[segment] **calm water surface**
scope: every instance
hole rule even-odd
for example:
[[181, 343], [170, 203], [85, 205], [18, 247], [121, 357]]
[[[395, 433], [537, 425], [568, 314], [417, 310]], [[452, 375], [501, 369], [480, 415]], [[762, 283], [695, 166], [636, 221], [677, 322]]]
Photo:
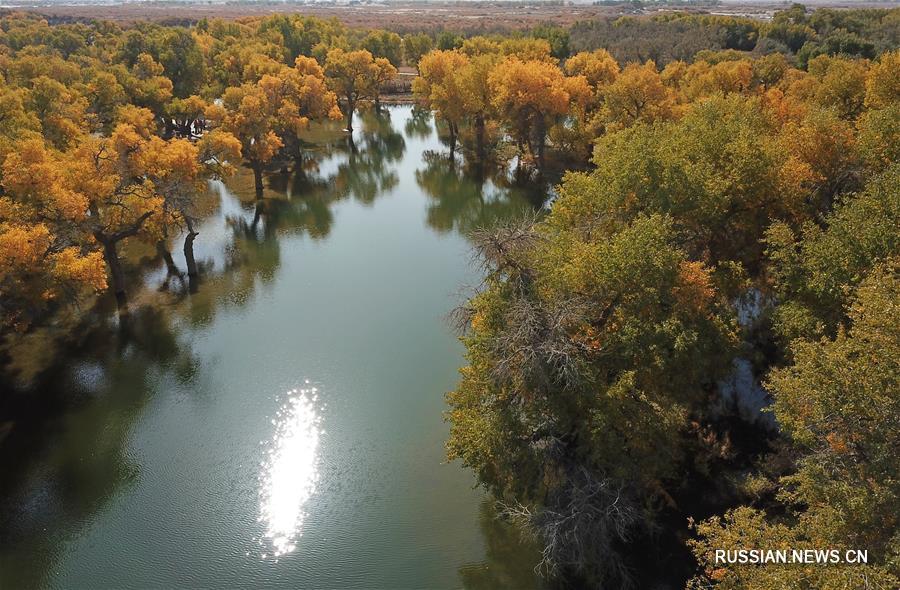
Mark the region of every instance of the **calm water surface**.
[[314, 150], [303, 174], [272, 174], [262, 205], [254, 205], [251, 179], [243, 174], [225, 184], [213, 184], [214, 211], [202, 226], [195, 253], [204, 261], [205, 275], [195, 294], [157, 268], [147, 270], [128, 325], [120, 328], [112, 314], [98, 314], [95, 328], [37, 392], [54, 409], [16, 422], [0, 448], [0, 588], [292, 587], [315, 588], [535, 588], [535, 552], [510, 529], [494, 521], [489, 503], [467, 470], [445, 461], [444, 393], [455, 385], [462, 350], [443, 318], [460, 299], [460, 287], [478, 282], [464, 234], [478, 225], [521, 214], [540, 203], [498, 179], [476, 182], [450, 163], [429, 119], [407, 107], [394, 107], [383, 117], [368, 116], [356, 138], [356, 154], [341, 146]]

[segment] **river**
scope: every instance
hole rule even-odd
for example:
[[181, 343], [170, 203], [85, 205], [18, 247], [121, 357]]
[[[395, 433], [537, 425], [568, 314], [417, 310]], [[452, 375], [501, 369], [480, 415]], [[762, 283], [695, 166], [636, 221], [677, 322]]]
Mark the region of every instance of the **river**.
[[174, 587], [373, 588], [537, 588], [535, 548], [493, 517], [491, 503], [467, 469], [445, 460], [444, 393], [455, 386], [463, 350], [444, 318], [479, 279], [465, 235], [477, 226], [526, 213], [542, 200], [497, 178], [477, 183], [449, 161], [430, 118], [404, 105], [362, 119], [352, 152], [340, 141], [311, 148], [303, 173], [270, 174], [264, 201], [257, 206], [248, 174], [211, 186], [212, 205], [195, 244], [205, 277], [193, 292], [158, 266], [145, 267], [127, 326], [108, 311], [97, 312], [93, 326], [30, 395], [43, 410], [15, 418], [0, 451], [0, 588], [170, 588]]

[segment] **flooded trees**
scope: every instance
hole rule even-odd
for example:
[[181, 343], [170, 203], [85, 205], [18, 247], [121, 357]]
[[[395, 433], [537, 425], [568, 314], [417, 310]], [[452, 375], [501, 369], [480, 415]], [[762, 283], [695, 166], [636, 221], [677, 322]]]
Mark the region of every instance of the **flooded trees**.
[[450, 151], [450, 160], [454, 158], [460, 123], [468, 114], [461, 98], [463, 91], [459, 84], [460, 80], [460, 71], [468, 66], [470, 60], [464, 55], [455, 51], [432, 51], [419, 60], [419, 77], [413, 82], [413, 90], [447, 125], [449, 133]]
[[340, 97], [343, 111], [347, 120], [347, 132], [353, 133], [353, 115], [356, 108], [363, 102], [376, 100], [380, 95], [382, 83], [396, 75], [396, 68], [385, 58], [376, 58], [367, 50], [346, 51], [339, 48], [329, 51], [324, 64], [324, 70], [330, 88]]
[[254, 174], [254, 184], [257, 198], [263, 198], [263, 170], [285, 145], [286, 141], [295, 140], [297, 135], [307, 127], [311, 118], [322, 119], [337, 116], [335, 95], [324, 84], [322, 69], [311, 58], [299, 57], [294, 68], [280, 68], [276, 74], [265, 74], [255, 83], [246, 83], [240, 86], [227, 88], [220, 104], [213, 104], [206, 110], [206, 115], [213, 127], [230, 133], [241, 142], [243, 156], [248, 162]]

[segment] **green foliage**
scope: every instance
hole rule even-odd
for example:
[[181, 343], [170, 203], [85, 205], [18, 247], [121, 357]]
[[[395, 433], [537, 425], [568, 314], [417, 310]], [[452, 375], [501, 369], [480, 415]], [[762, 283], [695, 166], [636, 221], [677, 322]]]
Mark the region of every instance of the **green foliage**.
[[[706, 266], [690, 261], [675, 244], [672, 221], [661, 216], [642, 216], [611, 232], [554, 224], [554, 213], [537, 227], [507, 228], [477, 237], [481, 257], [491, 272], [485, 289], [469, 303], [466, 342], [468, 364], [457, 389], [449, 395], [451, 430], [448, 454], [474, 469], [482, 482], [507, 503], [527, 506], [551, 551], [544, 554], [548, 567], [573, 567], [589, 579], [599, 580], [614, 574], [616, 558], [608, 545], [617, 535], [627, 537], [637, 521], [620, 522], [611, 513], [593, 524], [580, 540], [603, 546], [607, 562], [583, 561], [574, 547], [553, 547], [560, 525], [551, 515], [571, 510], [574, 491], [586, 485], [617, 490], [625, 514], [631, 505], [647, 511], [667, 498], [666, 488], [673, 484], [684, 450], [681, 438], [689, 413], [699, 410], [711, 384], [730, 364], [734, 330], [723, 319], [723, 301]], [[600, 506], [589, 503], [583, 511], [575, 509], [570, 518], [580, 519]], [[607, 501], [600, 493], [593, 502]]]
[[[598, 141], [594, 159], [596, 170], [588, 177], [573, 177], [573, 186], [563, 183], [562, 194], [571, 195], [571, 200], [559, 202], [560, 214], [570, 223], [586, 214], [594, 216], [609, 215], [630, 219], [642, 212], [656, 212], [672, 216], [675, 230], [689, 246], [692, 256], [710, 256], [710, 261], [735, 260], [750, 264], [759, 256], [758, 241], [772, 218], [786, 214], [787, 206], [779, 199], [778, 170], [780, 163], [777, 148], [767, 137], [772, 130], [757, 101], [734, 97], [713, 99], [700, 103], [678, 122], [639, 126], [603, 137]], [[569, 204], [579, 208], [569, 212]]]
[[[767, 384], [775, 398], [774, 411], [786, 434], [803, 452], [795, 473], [782, 478], [781, 499], [794, 510], [791, 518], [773, 522], [758, 511], [746, 507], [729, 513], [723, 521], [714, 518], [697, 527], [702, 538], [693, 547], [704, 568], [706, 581], [715, 580], [719, 588], [737, 589], [800, 588], [855, 588], [864, 582], [870, 588], [894, 588], [900, 583], [900, 551], [897, 507], [900, 501], [900, 466], [895, 453], [900, 440], [900, 396], [900, 281], [896, 257], [875, 266], [859, 286], [847, 310], [849, 328], [840, 330], [835, 339], [799, 340], [790, 345], [794, 363], [772, 373]], [[870, 564], [733, 566], [726, 568], [714, 564], [713, 550], [742, 548], [800, 549], [805, 548], [868, 549]], [[695, 587], [703, 587], [704, 579], [697, 578]]]
[[894, 165], [877, 178], [859, 195], [848, 197], [827, 219], [825, 228], [811, 222], [804, 225], [799, 240], [787, 224], [777, 223], [766, 233], [767, 255], [772, 261], [771, 272], [777, 294], [784, 302], [775, 311], [775, 322], [778, 332], [787, 340], [802, 336], [811, 337], [834, 335], [840, 326], [846, 323], [845, 311], [856, 286], [861, 282], [872, 265], [897, 255], [900, 244], [897, 229], [900, 225], [900, 166]]

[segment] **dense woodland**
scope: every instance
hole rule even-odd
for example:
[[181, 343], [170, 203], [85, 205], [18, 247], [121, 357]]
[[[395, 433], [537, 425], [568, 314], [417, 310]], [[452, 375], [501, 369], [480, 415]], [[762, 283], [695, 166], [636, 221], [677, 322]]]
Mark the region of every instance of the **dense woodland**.
[[[686, 571], [672, 570], [693, 588], [896, 588], [900, 583], [900, 387], [900, 300], [898, 294], [900, 203], [900, 10], [808, 11], [796, 5], [767, 22], [688, 14], [589, 22], [488, 36], [446, 31], [407, 33], [347, 29], [341, 23], [297, 16], [201, 21], [186, 27], [144, 23], [123, 27], [103, 21], [51, 24], [33, 15], [9, 14], [0, 18], [0, 326], [6, 339], [51, 323], [59, 310], [111, 295], [128, 312], [122, 247], [135, 240], [151, 245], [173, 273], [199, 274], [193, 255], [198, 199], [212, 178], [227, 177], [241, 164], [252, 169], [259, 198], [266, 170], [303, 163], [303, 134], [315, 121], [343, 120], [349, 130], [359, 109], [378, 109], [383, 95], [396, 91], [398, 67], [416, 68], [412, 99], [438, 117], [450, 160], [476, 179], [498, 165], [513, 167], [522, 183], [546, 183], [566, 168], [550, 210], [520, 223], [480, 229], [470, 236], [487, 277], [469, 302], [453, 314], [468, 352], [459, 387], [449, 394], [449, 456], [465, 463], [497, 498], [503, 516], [521, 525], [544, 547], [541, 570], [549, 579], [596, 587], [643, 583], [636, 554], [660, 543], [684, 547]], [[718, 566], [710, 551], [736, 547], [869, 549], [870, 565]], [[723, 385], [743, 362], [771, 397], [775, 425], [741, 418]], [[174, 268], [171, 247], [183, 247], [188, 269]], [[170, 237], [186, 230], [184, 242], [173, 246]]]

